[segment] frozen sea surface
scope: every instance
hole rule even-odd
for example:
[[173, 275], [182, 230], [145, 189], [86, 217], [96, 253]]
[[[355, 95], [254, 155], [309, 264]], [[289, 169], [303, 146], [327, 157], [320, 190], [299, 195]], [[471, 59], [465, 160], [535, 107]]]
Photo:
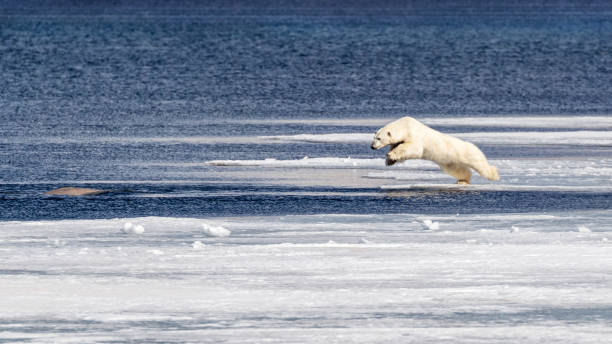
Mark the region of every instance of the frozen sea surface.
[[[0, 338], [6, 342], [46, 343], [93, 342], [268, 342], [280, 343], [319, 342], [437, 342], [450, 340], [460, 343], [561, 342], [604, 343], [612, 336], [612, 302], [608, 296], [612, 285], [612, 216], [608, 210], [538, 214], [482, 214], [312, 215], [214, 218], [123, 218], [103, 220], [0, 222], [0, 294]], [[232, 231], [229, 237], [209, 237], [201, 226], [221, 226]], [[127, 221], [145, 227], [143, 234], [126, 234], [121, 230]], [[424, 224], [428, 220], [439, 223], [439, 230], [429, 230]]]

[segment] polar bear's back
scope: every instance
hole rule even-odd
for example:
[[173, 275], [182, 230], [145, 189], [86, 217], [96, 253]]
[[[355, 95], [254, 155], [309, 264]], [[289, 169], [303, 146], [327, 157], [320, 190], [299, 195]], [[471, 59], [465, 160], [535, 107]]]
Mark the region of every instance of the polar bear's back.
[[442, 133], [428, 127], [422, 126], [428, 129], [423, 138], [423, 158], [443, 164], [451, 164], [458, 163], [468, 165], [472, 162], [477, 161], [486, 160], [485, 156], [479, 148], [473, 144], [450, 135]]

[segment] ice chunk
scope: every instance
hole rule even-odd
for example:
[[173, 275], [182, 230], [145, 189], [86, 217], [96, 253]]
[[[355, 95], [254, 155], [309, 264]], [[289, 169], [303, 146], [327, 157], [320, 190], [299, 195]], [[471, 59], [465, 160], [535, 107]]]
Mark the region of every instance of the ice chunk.
[[423, 221], [423, 224], [427, 229], [432, 230], [438, 230], [439, 228], [439, 222], [435, 222], [431, 220], [428, 219]]
[[520, 232], [520, 228], [516, 226], [512, 225], [514, 226], [511, 226], [511, 231], [509, 232], [513, 233], [517, 233]]
[[128, 234], [141, 234], [145, 231], [143, 226], [141, 225], [134, 225], [130, 222], [126, 222], [121, 230], [123, 233]]
[[582, 233], [588, 233], [592, 231], [587, 227], [583, 225], [581, 225], [578, 227], [578, 231]]
[[205, 223], [203, 223], [202, 226], [205, 234], [209, 236], [216, 237], [228, 237], [231, 233], [231, 231], [221, 226], [212, 226]]
[[206, 246], [200, 241], [194, 241], [192, 245], [192, 248], [196, 250], [202, 249]]

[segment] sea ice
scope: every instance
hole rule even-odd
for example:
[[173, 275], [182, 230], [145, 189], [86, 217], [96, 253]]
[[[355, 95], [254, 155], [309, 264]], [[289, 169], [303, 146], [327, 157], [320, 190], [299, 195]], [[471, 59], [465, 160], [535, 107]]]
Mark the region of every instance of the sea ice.
[[194, 241], [192, 244], [192, 248], [196, 250], [202, 249], [206, 246], [200, 241]]
[[135, 225], [134, 225], [130, 222], [126, 222], [123, 226], [121, 230], [123, 233], [128, 234], [141, 234], [145, 231], [143, 226], [139, 224]]
[[438, 230], [439, 228], [439, 222], [435, 222], [431, 220], [427, 219], [423, 221], [423, 224], [427, 229], [432, 230]]
[[579, 225], [581, 226], [578, 226], [578, 231], [582, 233], [587, 233], [592, 232], [589, 228], [583, 225]]
[[[474, 143], [513, 144], [520, 142], [523, 144], [561, 144], [584, 145], [599, 145], [606, 146], [612, 144], [612, 132], [596, 130], [577, 130], [575, 131], [552, 131], [548, 132], [536, 131], [500, 132], [479, 132], [453, 133], [452, 135]], [[289, 142], [330, 143], [346, 143], [359, 144], [371, 142], [373, 133], [326, 133], [324, 134], [306, 134], [284, 135], [260, 136], [258, 138], [264, 141], [284, 143]]]
[[[128, 219], [47, 221], [43, 223], [10, 221], [0, 222], [0, 261], [4, 262], [0, 282], [0, 302], [0, 320], [4, 321], [0, 339], [16, 338], [33, 343], [89, 343], [109, 341], [150, 341], [153, 336], [163, 342], [260, 342], [269, 335], [273, 342], [406, 342], [439, 342], [452, 337], [458, 343], [473, 342], [477, 332], [479, 342], [500, 344], [513, 343], [563, 342], [564, 335], [573, 342], [604, 343], [612, 334], [608, 326], [612, 304], [609, 296], [612, 280], [606, 277], [612, 266], [609, 242], [611, 215], [608, 210], [547, 213], [431, 214], [428, 219], [421, 214], [329, 214], [256, 217], [230, 217], [206, 221], [208, 227], [225, 226], [242, 235], [227, 238], [223, 245], [204, 245], [201, 218], [172, 218], [152, 217], [129, 219], [155, 234], [144, 240], [118, 240], [112, 229], [121, 227]], [[428, 222], [445, 224], [444, 231], [418, 230]], [[576, 229], [583, 224], [598, 231], [577, 236]], [[514, 235], [508, 231], [512, 226], [530, 229], [522, 235]], [[60, 248], [50, 244], [55, 238], [69, 242]]]
[[221, 226], [214, 226], [203, 223], [202, 226], [204, 233], [209, 236], [216, 237], [228, 237], [231, 233], [231, 231]]

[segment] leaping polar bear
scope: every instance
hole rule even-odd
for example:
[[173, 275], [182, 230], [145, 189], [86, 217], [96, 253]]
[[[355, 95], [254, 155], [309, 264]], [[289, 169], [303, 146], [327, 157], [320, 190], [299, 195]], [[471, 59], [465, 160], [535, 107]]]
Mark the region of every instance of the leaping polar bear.
[[386, 157], [386, 166], [410, 159], [423, 159], [432, 161], [439, 165], [444, 172], [456, 178], [458, 184], [469, 184], [471, 179], [470, 167], [489, 180], [496, 181], [500, 179], [497, 168], [489, 164], [485, 156], [479, 148], [473, 144], [435, 130], [425, 125], [412, 117], [403, 117], [386, 125], [377, 131], [371, 145], [371, 149], [380, 149], [390, 144], [391, 147]]

